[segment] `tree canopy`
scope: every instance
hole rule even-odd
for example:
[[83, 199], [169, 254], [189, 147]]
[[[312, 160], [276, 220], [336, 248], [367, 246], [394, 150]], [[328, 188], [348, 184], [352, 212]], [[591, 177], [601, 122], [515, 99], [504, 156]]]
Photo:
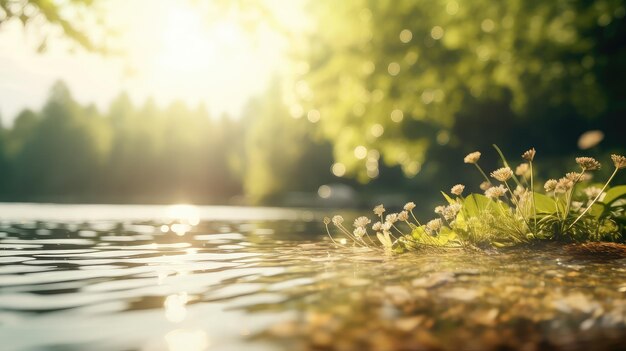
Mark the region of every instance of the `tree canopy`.
[[[333, 142], [335, 158], [347, 167], [348, 172], [365, 181], [376, 175], [367, 165], [369, 157], [358, 157], [364, 149], [379, 151], [387, 165], [400, 165], [407, 176], [417, 175], [430, 147], [439, 145], [482, 144], [481, 139], [492, 138], [489, 122], [498, 118], [511, 120], [503, 123], [516, 126], [518, 120], [536, 129], [531, 135], [548, 139], [553, 132], [544, 120], [573, 121], [579, 125], [568, 137], [576, 139], [587, 120], [607, 120], [624, 111], [624, 93], [619, 84], [626, 77], [623, 61], [626, 56], [624, 15], [626, 10], [622, 1], [544, 1], [532, 0], [459, 2], [455, 0], [441, 1], [414, 0], [384, 1], [355, 0], [342, 2], [326, 1], [311, 2], [310, 8], [318, 23], [310, 36], [308, 49], [302, 57], [309, 70], [294, 82], [294, 106], [302, 105], [304, 110], [319, 126], [320, 134]], [[479, 125], [461, 123], [464, 118], [476, 121]]]

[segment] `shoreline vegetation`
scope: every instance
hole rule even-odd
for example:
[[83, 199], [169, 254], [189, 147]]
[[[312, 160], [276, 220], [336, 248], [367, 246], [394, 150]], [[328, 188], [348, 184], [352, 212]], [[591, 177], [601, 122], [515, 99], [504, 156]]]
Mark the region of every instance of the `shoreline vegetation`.
[[[483, 249], [513, 247], [543, 242], [578, 243], [608, 242], [613, 243], [624, 243], [626, 222], [626, 185], [608, 187], [619, 170], [626, 168], [626, 156], [611, 154], [614, 170], [608, 179], [602, 184], [592, 182], [592, 172], [601, 168], [600, 162], [590, 157], [579, 157], [575, 159], [579, 170], [566, 173], [561, 179], [548, 179], [543, 185], [543, 191], [537, 191], [534, 166], [535, 149], [531, 148], [521, 155], [523, 162], [513, 170], [498, 146], [493, 144], [503, 163], [503, 167], [490, 172], [489, 177], [479, 164], [481, 154], [478, 150], [469, 154], [464, 158], [464, 163], [474, 166], [484, 179], [480, 186], [484, 193], [472, 193], [464, 196], [465, 185], [457, 184], [452, 187], [449, 194], [442, 191], [446, 204], [434, 208], [435, 218], [421, 224], [413, 212], [416, 205], [412, 202], [405, 204], [402, 211], [389, 214], [382, 204], [373, 209], [376, 219], [373, 223], [370, 218], [362, 216], [355, 219], [352, 231], [344, 223], [344, 218], [339, 215], [323, 219], [330, 241], [337, 246], [351, 246], [379, 250], [389, 254], [426, 249], [452, 248], [463, 249]], [[603, 249], [582, 245], [582, 249], [590, 252]], [[329, 228], [331, 223], [340, 234], [333, 236]], [[626, 255], [626, 245], [623, 250]]]

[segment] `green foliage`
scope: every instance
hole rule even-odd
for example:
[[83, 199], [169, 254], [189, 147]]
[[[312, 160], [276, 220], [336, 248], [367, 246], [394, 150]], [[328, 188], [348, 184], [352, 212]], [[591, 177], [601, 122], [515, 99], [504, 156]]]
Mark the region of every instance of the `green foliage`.
[[[528, 189], [520, 184], [533, 184], [534, 177], [533, 172], [518, 171], [521, 181], [512, 194], [509, 185], [514, 179], [513, 171], [507, 166], [490, 173], [494, 180], [485, 191], [485, 195], [472, 193], [463, 198], [464, 185], [455, 185], [450, 191], [458, 197], [454, 198], [441, 192], [448, 205], [437, 206], [434, 212], [440, 216], [421, 225], [413, 215], [414, 203], [406, 203], [403, 211], [382, 216], [385, 210], [382, 204], [373, 209], [381, 220], [372, 226], [386, 253], [427, 248], [473, 247], [505, 247], [547, 240], [565, 242], [611, 241], [625, 241], [626, 211], [626, 185], [618, 186], [608, 189], [609, 184], [619, 170], [626, 168], [626, 157], [617, 155], [610, 155], [614, 165], [614, 172], [601, 187], [591, 186], [585, 179], [585, 173], [599, 169], [601, 164], [591, 157], [576, 158], [580, 171], [568, 173], [559, 180], [550, 180], [544, 184], [545, 194]], [[363, 238], [368, 235], [365, 225], [371, 222], [364, 217], [355, 220], [354, 235], [349, 235], [355, 245], [372, 247]], [[465, 163], [478, 165], [480, 154], [476, 151], [466, 157]], [[536, 151], [532, 149], [521, 156], [532, 165]], [[400, 237], [394, 241], [381, 240], [392, 236], [395, 231]], [[340, 224], [344, 220], [336, 215], [331, 222]], [[508, 164], [502, 152], [496, 147], [504, 163]], [[349, 233], [345, 227], [341, 226], [343, 233]], [[410, 235], [401, 227], [408, 227]], [[584, 185], [583, 191], [575, 190]], [[493, 185], [496, 180], [502, 184]]]
[[248, 109], [255, 117], [250, 120], [245, 136], [246, 167], [243, 171], [243, 182], [246, 195], [255, 203], [264, 203], [282, 193], [285, 189], [296, 190], [314, 189], [324, 180], [331, 181], [329, 172], [324, 172], [314, 179], [310, 175], [325, 169], [331, 164], [330, 151], [310, 140], [307, 121], [291, 117], [282, 101], [282, 91], [279, 83], [276, 80], [262, 97], [251, 102]]
[[[368, 180], [364, 163], [354, 159], [353, 150], [360, 145], [380, 151], [387, 165], [400, 165], [407, 176], [415, 176], [426, 159], [427, 151], [438, 145], [460, 146], [480, 143], [496, 124], [499, 129], [494, 138], [510, 139], [511, 133], [523, 133], [563, 149], [562, 139], [556, 138], [553, 127], [575, 139], [590, 117], [612, 119], [607, 111], [623, 111], [623, 91], [619, 84], [625, 75], [623, 60], [626, 51], [621, 39], [625, 34], [623, 2], [604, 0], [591, 2], [562, 0], [554, 1], [524, 0], [502, 1], [442, 1], [420, 0], [378, 1], [359, 0], [355, 1], [313, 1], [310, 6], [317, 23], [316, 31], [309, 36], [309, 46], [304, 58], [311, 70], [296, 80], [294, 89], [297, 102], [320, 112], [320, 133], [334, 142], [336, 160], [345, 164], [349, 172], [362, 180]], [[564, 122], [573, 127], [563, 127]]]
[[[34, 25], [39, 26], [43, 23], [61, 30], [64, 35], [81, 47], [91, 51], [96, 51], [104, 53], [108, 51], [102, 45], [96, 44], [86, 33], [85, 29], [89, 27], [93, 30], [93, 24], [97, 22], [100, 26], [102, 21], [97, 11], [93, 11], [92, 8], [97, 0], [73, 0], [67, 1], [33, 0], [20, 1], [12, 0], [0, 0], [0, 26], [6, 21], [13, 19], [19, 20], [23, 26]], [[37, 51], [45, 51], [47, 48], [47, 36], [43, 35]], [[94, 20], [91, 24], [88, 19]]]

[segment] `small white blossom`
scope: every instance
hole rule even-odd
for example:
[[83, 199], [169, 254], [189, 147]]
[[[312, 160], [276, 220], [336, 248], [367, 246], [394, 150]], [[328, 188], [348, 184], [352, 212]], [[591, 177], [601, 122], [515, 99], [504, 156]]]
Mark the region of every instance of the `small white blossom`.
[[401, 211], [398, 215], [398, 220], [403, 222], [408, 220], [408, 213], [405, 209], [405, 211]]
[[409, 211], [413, 210], [416, 206], [414, 202], [409, 202], [404, 205], [404, 210]]
[[344, 219], [343, 217], [339, 215], [335, 215], [332, 219], [333, 224], [337, 226], [341, 225], [344, 221]]
[[534, 157], [535, 157], [536, 151], [534, 148], [532, 148], [526, 151], [522, 154], [522, 158], [529, 162], [533, 161]]
[[571, 204], [571, 208], [572, 212], [580, 212], [580, 211], [582, 208], [583, 203], [578, 201], [573, 201]]
[[462, 192], [463, 193], [465, 186], [462, 184], [455, 184], [451, 189], [451, 193], [458, 196], [461, 196]]
[[444, 206], [436, 206], [434, 210], [434, 213], [439, 214], [441, 215], [443, 212], [445, 208]]
[[589, 157], [578, 157], [575, 159], [576, 163], [580, 165], [584, 170], [596, 170], [600, 169], [601, 165], [598, 161], [593, 158]]
[[500, 186], [494, 186], [490, 188], [485, 191], [485, 196], [489, 198], [496, 199], [502, 196], [504, 196], [508, 189], [507, 189], [502, 185], [498, 185]]
[[381, 204], [375, 207], [373, 211], [377, 216], [382, 216], [385, 211], [385, 209], [383, 205]]
[[480, 158], [481, 154], [481, 153], [477, 151], [469, 154], [464, 158], [464, 162], [469, 164], [473, 164], [477, 163]]
[[617, 169], [621, 169], [626, 168], [626, 157], [621, 155], [612, 154], [611, 156], [612, 162], [613, 160], [614, 165]]
[[389, 222], [393, 224], [393, 223], [397, 222], [398, 218], [398, 214], [396, 213], [391, 213], [387, 215], [385, 219], [386, 222]]
[[431, 235], [442, 227], [443, 223], [441, 219], [439, 218], [431, 220], [430, 221], [426, 223], [425, 228], [426, 232]]
[[453, 220], [457, 215], [461, 208], [461, 205], [456, 203], [448, 206], [444, 208], [443, 213], [444, 218], [448, 221]]
[[606, 194], [607, 193], [602, 193], [602, 189], [597, 187], [589, 187], [585, 189], [584, 188], [584, 192], [586, 196], [587, 196], [589, 200], [592, 200], [598, 197], [598, 200], [601, 201], [603, 200]]
[[530, 178], [530, 168], [528, 163], [522, 163], [516, 167], [515, 174], [522, 177], [526, 178]]
[[354, 227], [364, 227], [371, 223], [371, 220], [368, 218], [364, 216], [362, 216], [355, 219], [354, 223]]
[[564, 193], [566, 192], [574, 186], [574, 182], [566, 177], [560, 178], [557, 184], [555, 190], [558, 193]]
[[360, 239], [361, 238], [366, 234], [366, 232], [365, 228], [361, 227], [358, 227], [354, 229], [353, 233], [355, 237]]
[[513, 174], [512, 170], [508, 167], [503, 167], [494, 171], [490, 174], [491, 176], [492, 177], [502, 182], [504, 182], [511, 178]]
[[546, 192], [551, 192], [555, 191], [558, 181], [554, 179], [550, 179], [546, 181], [544, 185], [544, 188]]
[[514, 191], [514, 195], [520, 198], [526, 193], [526, 190], [523, 186], [519, 185], [518, 185]]
[[381, 230], [382, 227], [382, 223], [379, 221], [377, 221], [377, 222], [373, 224], [372, 228], [374, 231], [378, 231]]

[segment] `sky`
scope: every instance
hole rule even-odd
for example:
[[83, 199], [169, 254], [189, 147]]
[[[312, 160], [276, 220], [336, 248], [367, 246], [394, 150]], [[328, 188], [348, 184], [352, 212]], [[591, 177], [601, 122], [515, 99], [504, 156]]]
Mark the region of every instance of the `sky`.
[[[103, 112], [113, 98], [123, 91], [127, 92], [136, 104], [141, 104], [147, 97], [154, 97], [157, 104], [166, 105], [176, 100], [181, 100], [192, 106], [203, 103], [214, 116], [226, 113], [236, 116], [251, 96], [261, 93], [274, 74], [284, 74], [289, 61], [290, 44], [285, 35], [255, 11], [218, 7], [209, 2], [154, 0], [111, 0], [103, 3], [96, 11], [102, 15], [108, 27], [121, 34], [111, 39], [115, 47], [121, 49], [122, 54], [104, 56], [81, 49], [72, 49], [73, 45], [54, 28], [44, 25], [32, 25], [25, 28], [17, 21], [5, 22], [0, 29], [0, 115], [7, 126], [23, 108], [40, 109], [46, 101], [50, 87], [59, 79], [66, 82], [75, 98], [82, 104], [95, 103]], [[269, 8], [277, 22], [291, 34], [307, 29], [301, 1], [260, 0]], [[49, 36], [48, 50], [38, 54], [37, 49], [43, 35]], [[251, 31], [241, 24], [250, 17], [256, 25]]]

